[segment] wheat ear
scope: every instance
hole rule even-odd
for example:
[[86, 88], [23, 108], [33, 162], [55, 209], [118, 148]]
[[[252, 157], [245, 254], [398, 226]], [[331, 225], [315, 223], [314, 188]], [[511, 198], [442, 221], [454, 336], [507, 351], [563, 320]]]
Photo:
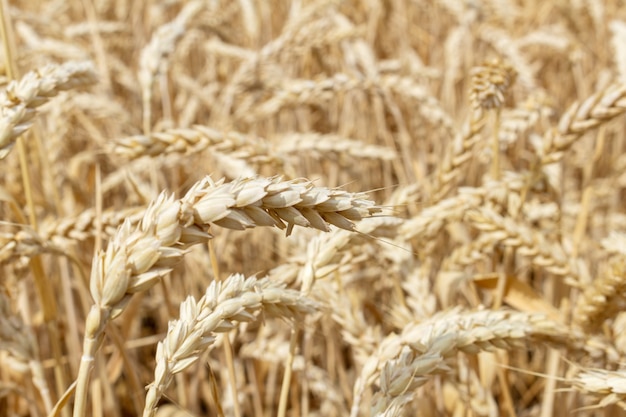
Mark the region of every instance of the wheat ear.
[[408, 394], [400, 386], [416, 386], [426, 381], [423, 377], [437, 371], [445, 370], [444, 359], [460, 351], [474, 353], [495, 348], [515, 348], [523, 347], [528, 339], [547, 341], [562, 341], [568, 339], [567, 328], [563, 325], [549, 320], [542, 315], [508, 311], [496, 311], [486, 310], [471, 312], [462, 312], [459, 308], [433, 316], [423, 323], [408, 324], [400, 335], [391, 335], [383, 340], [377, 352], [372, 355], [364, 365], [355, 386], [354, 402], [352, 408], [351, 417], [358, 415], [361, 398], [365, 390], [382, 372], [381, 391], [376, 397], [373, 407], [374, 414], [381, 413], [393, 404], [398, 405], [398, 401], [403, 402], [407, 398], [394, 399]]
[[237, 274], [231, 276], [222, 282], [213, 281], [203, 297], [197, 301], [189, 296], [180, 307], [180, 318], [169, 323], [166, 339], [157, 345], [155, 379], [148, 390], [143, 416], [150, 417], [154, 415], [159, 400], [175, 375], [195, 363], [201, 353], [209, 349], [215, 340], [214, 334], [231, 330], [237, 322], [250, 322], [255, 320], [255, 313], [262, 310], [267, 314], [288, 318], [297, 318], [315, 310], [315, 304], [303, 296], [301, 292], [287, 289], [267, 279], [246, 278], [242, 275]]
[[363, 194], [355, 194], [314, 186], [307, 180], [283, 181], [279, 179], [254, 178], [242, 179], [227, 183], [213, 181], [209, 176], [194, 185], [183, 198], [178, 200], [162, 194], [148, 207], [139, 225], [134, 230], [128, 220], [120, 227], [105, 251], [96, 255], [93, 260], [90, 282], [90, 291], [95, 303], [87, 316], [83, 350], [77, 381], [76, 403], [73, 417], [83, 416], [86, 404], [86, 391], [95, 355], [102, 341], [106, 324], [121, 313], [133, 294], [150, 288], [182, 260], [186, 249], [192, 245], [205, 242], [212, 237], [206, 232], [211, 225], [240, 230], [260, 226], [275, 226], [289, 230], [295, 225], [329, 231], [329, 224], [349, 230], [354, 230], [354, 221], [371, 215], [381, 210], [372, 202], [365, 199]]
[[573, 145], [583, 134], [620, 115], [626, 111], [626, 84], [615, 84], [602, 91], [596, 92], [581, 103], [574, 103], [560, 120], [556, 134], [549, 134], [543, 146], [540, 164], [544, 165], [560, 161], [565, 151]]
[[253, 136], [231, 131], [225, 132], [205, 126], [196, 125], [190, 128], [176, 128], [158, 132], [153, 132], [148, 135], [139, 135], [122, 138], [116, 141], [111, 148], [111, 151], [128, 159], [135, 159], [146, 155], [151, 157], [155, 157], [164, 154], [178, 153], [187, 155], [202, 151], [210, 147], [222, 152], [231, 152], [250, 149], [253, 155], [255, 149], [267, 148], [265, 141]]
[[48, 65], [38, 70], [29, 72], [20, 81], [13, 81], [7, 86], [6, 91], [0, 93], [0, 159], [6, 158], [17, 138], [31, 127], [36, 113], [36, 109], [44, 104], [61, 91], [95, 83], [96, 77], [92, 62], [70, 62], [62, 65]]

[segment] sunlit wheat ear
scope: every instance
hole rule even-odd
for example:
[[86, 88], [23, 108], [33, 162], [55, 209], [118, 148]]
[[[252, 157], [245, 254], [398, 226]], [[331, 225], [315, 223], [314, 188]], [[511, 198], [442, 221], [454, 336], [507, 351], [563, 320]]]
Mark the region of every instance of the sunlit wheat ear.
[[[486, 310], [471, 312], [463, 312], [458, 309], [437, 314], [424, 322], [407, 325], [400, 335], [389, 335], [382, 342], [377, 352], [372, 355], [364, 365], [355, 385], [355, 400], [351, 413], [352, 417], [357, 417], [364, 390], [376, 380], [384, 369], [381, 384], [382, 392], [374, 399], [373, 412], [382, 413], [389, 407], [397, 407], [404, 403], [407, 395], [412, 397], [413, 391], [403, 391], [398, 388], [398, 382], [391, 379], [399, 378], [400, 382], [415, 386], [425, 382], [424, 376], [436, 372], [442, 372], [448, 369], [444, 359], [460, 352], [476, 353], [482, 350], [501, 348], [509, 349], [524, 348], [528, 339], [540, 341], [561, 343], [569, 338], [568, 330], [564, 325], [547, 319], [542, 314], [531, 314], [509, 311], [498, 311]], [[413, 354], [401, 358], [409, 349]], [[398, 366], [410, 366], [405, 372]]]
[[62, 91], [82, 86], [93, 84], [96, 80], [95, 71], [91, 62], [71, 62], [61, 65], [48, 65], [40, 69], [27, 73], [21, 80], [11, 82], [4, 92], [0, 93], [0, 159], [5, 158], [10, 151], [18, 137], [31, 127], [38, 108]]
[[215, 339], [215, 334], [229, 331], [239, 322], [250, 322], [256, 320], [255, 313], [263, 311], [265, 317], [276, 316], [289, 319], [296, 318], [302, 319], [305, 314], [315, 311], [315, 303], [305, 297], [298, 291], [288, 289], [267, 279], [245, 278], [241, 275], [233, 275], [222, 282], [213, 282], [207, 290], [205, 295], [197, 301], [190, 297], [180, 306], [180, 319], [169, 322], [167, 337], [157, 345], [155, 379], [148, 390], [143, 416], [149, 417], [154, 415], [159, 400], [173, 379], [174, 375], [194, 364], [203, 352], [209, 350]]
[[290, 229], [295, 226], [315, 228], [327, 232], [331, 224], [347, 230], [354, 230], [354, 222], [382, 210], [371, 201], [366, 199], [364, 194], [352, 194], [343, 191], [314, 186], [308, 180], [282, 181], [278, 178], [246, 178], [226, 183], [222, 181], [216, 183], [208, 176], [191, 187], [183, 198], [176, 199], [163, 193], [149, 206], [139, 224], [134, 228], [128, 220], [119, 228], [104, 252], [98, 253], [93, 259], [90, 282], [90, 292], [95, 302], [87, 316], [82, 357], [77, 384], [75, 416], [80, 416], [84, 413], [89, 377], [95, 355], [102, 341], [106, 324], [124, 310], [133, 294], [149, 289], [182, 260], [188, 247], [206, 242], [213, 237], [206, 232], [211, 225], [239, 230], [261, 226], [273, 226]]

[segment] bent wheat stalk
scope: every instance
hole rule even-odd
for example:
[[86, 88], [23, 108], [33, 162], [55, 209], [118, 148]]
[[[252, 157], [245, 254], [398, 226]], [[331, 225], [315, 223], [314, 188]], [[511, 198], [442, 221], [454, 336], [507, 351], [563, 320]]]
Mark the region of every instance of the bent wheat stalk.
[[380, 210], [373, 202], [364, 198], [364, 194], [356, 194], [314, 186], [307, 180], [282, 181], [277, 178], [250, 178], [237, 180], [229, 183], [214, 182], [209, 176], [194, 185], [182, 199], [176, 199], [163, 193], [148, 207], [139, 225], [133, 228], [128, 220], [120, 227], [105, 251], [97, 254], [93, 259], [90, 282], [90, 290], [94, 303], [86, 319], [83, 353], [78, 374], [74, 417], [85, 415], [88, 383], [96, 353], [103, 340], [105, 327], [108, 322], [121, 314], [133, 294], [149, 289], [182, 260], [187, 248], [193, 245], [205, 242], [212, 237], [207, 231], [211, 225], [240, 230], [260, 226], [275, 226], [287, 229], [287, 234], [294, 225], [329, 231], [329, 224], [348, 230], [354, 230], [353, 221], [368, 217]]

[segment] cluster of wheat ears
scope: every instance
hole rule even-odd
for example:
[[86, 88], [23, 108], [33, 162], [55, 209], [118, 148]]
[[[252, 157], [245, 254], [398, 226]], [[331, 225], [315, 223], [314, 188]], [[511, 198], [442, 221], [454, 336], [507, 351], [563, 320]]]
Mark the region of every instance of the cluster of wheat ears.
[[363, 416], [626, 416], [626, 112], [626, 11], [617, 0], [181, 0], [159, 1], [103, 0], [1, 0], [0, 127], [0, 416], [254, 416], [304, 417]]

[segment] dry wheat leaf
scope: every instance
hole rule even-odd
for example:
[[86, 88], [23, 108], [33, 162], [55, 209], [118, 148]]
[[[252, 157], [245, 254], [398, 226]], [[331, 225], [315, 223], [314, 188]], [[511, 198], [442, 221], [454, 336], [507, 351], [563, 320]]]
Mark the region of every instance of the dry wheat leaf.
[[[507, 275], [507, 280], [503, 296], [504, 301], [512, 307], [520, 311], [527, 312], [537, 312], [546, 314], [551, 319], [559, 321], [561, 318], [558, 310], [553, 306], [547, 302], [531, 287], [527, 283], [522, 282], [512, 275]], [[498, 281], [498, 276], [495, 274], [485, 274], [472, 279], [478, 288], [495, 291]]]

